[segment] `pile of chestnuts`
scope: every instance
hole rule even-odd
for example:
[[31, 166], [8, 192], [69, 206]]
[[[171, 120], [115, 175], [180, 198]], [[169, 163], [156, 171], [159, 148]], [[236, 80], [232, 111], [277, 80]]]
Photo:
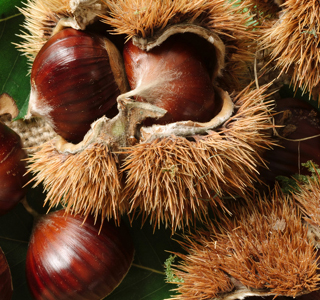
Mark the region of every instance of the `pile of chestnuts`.
[[[28, 248], [26, 263], [27, 282], [34, 299], [64, 299], [99, 300], [111, 293], [127, 274], [134, 258], [134, 244], [126, 227], [120, 220], [123, 214], [141, 214], [144, 223], [149, 216], [154, 228], [161, 223], [172, 227], [172, 232], [198, 220], [207, 220], [211, 208], [226, 209], [223, 194], [242, 197], [254, 189], [258, 166], [265, 164], [260, 154], [274, 143], [270, 137], [272, 102], [266, 102], [268, 86], [255, 89], [250, 86], [238, 88], [232, 79], [242, 73], [241, 64], [252, 63], [257, 30], [250, 27], [243, 3], [238, 10], [227, 1], [186, 1], [186, 7], [175, 1], [141, 1], [149, 5], [137, 10], [135, 1], [62, 0], [28, 0], [28, 8], [23, 9], [32, 36], [37, 36], [34, 44], [29, 36], [23, 49], [38, 48], [32, 53], [31, 90], [27, 117], [43, 118], [59, 136], [37, 147], [36, 155], [27, 158], [30, 170], [26, 172], [26, 156], [18, 136], [7, 127], [0, 124], [0, 179], [0, 214], [6, 213], [25, 197], [28, 175], [34, 173], [35, 186], [43, 182], [50, 208], [61, 203], [63, 208], [36, 219]], [[128, 24], [136, 17], [143, 19], [145, 11], [159, 4], [171, 5], [172, 11], [164, 12], [158, 24], [155, 12], [146, 15], [149, 23], [138, 22], [126, 31], [119, 22], [123, 16]], [[101, 17], [108, 24], [104, 29], [94, 30], [101, 24]], [[119, 40], [109, 34], [110, 30], [120, 34]], [[119, 13], [121, 5], [126, 5], [129, 10]], [[38, 20], [32, 20], [33, 9], [37, 14]], [[38, 25], [40, 33], [34, 32]]]

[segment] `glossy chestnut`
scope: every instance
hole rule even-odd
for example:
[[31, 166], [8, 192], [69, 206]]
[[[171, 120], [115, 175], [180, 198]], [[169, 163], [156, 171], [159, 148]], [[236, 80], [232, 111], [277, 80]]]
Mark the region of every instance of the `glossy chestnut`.
[[4, 253], [3, 252], [1, 248], [0, 249], [0, 300], [11, 300], [13, 291], [11, 274], [9, 266]]
[[27, 182], [27, 176], [23, 176], [26, 172], [26, 164], [24, 160], [27, 156], [24, 150], [23, 151], [21, 140], [18, 134], [4, 124], [0, 122], [0, 215], [4, 214], [16, 206], [19, 201], [26, 195], [26, 188], [23, 187]]
[[27, 252], [26, 265], [27, 280], [31, 293], [35, 299], [55, 299], [90, 300], [101, 299], [110, 293], [122, 280], [130, 268], [133, 259], [134, 249], [132, 240], [128, 231], [123, 225], [116, 227], [113, 222], [105, 221], [99, 234], [100, 222], [94, 223], [94, 218], [90, 216], [85, 220], [81, 216], [66, 215], [63, 209], [44, 216], [37, 223], [33, 231]]
[[185, 121], [190, 120], [195, 121], [206, 122], [211, 120], [221, 108], [220, 102], [216, 97], [215, 92], [209, 72], [208, 62], [205, 55], [202, 55], [199, 50], [186, 38], [180, 34], [171, 36], [162, 43], [148, 51], [142, 50], [133, 44], [132, 39], [126, 43], [123, 51], [125, 68], [130, 86], [130, 87], [136, 91], [136, 100], [150, 103], [167, 110], [166, 115], [158, 120], [153, 120], [146, 123], [166, 124], [179, 121]]
[[29, 115], [42, 116], [53, 127], [58, 134], [67, 140], [75, 143], [80, 142], [89, 129], [92, 122], [104, 115], [116, 104], [116, 99], [119, 94], [128, 88], [123, 70], [121, 55], [114, 45], [106, 38], [87, 32], [68, 28], [62, 30], [49, 39], [37, 55], [33, 64], [31, 74], [31, 90], [29, 106]]

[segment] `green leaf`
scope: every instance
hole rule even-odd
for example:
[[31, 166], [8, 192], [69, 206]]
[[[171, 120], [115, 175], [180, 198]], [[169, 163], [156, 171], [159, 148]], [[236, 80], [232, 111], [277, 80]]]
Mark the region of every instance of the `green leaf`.
[[4, 19], [8, 19], [20, 14], [19, 10], [18, 10], [17, 6], [21, 6], [21, 0], [1, 0], [0, 3], [0, 22], [4, 20]]
[[[1, 52], [0, 61], [0, 95], [3, 93], [7, 93], [15, 100], [20, 111], [20, 117], [24, 116], [26, 112], [30, 89], [30, 79], [28, 75], [28, 69], [27, 58], [18, 51], [13, 43], [21, 43], [21, 38], [17, 36], [21, 28], [24, 18], [21, 14], [16, 15], [11, 15], [5, 18], [0, 21], [0, 54]], [[6, 13], [10, 12], [14, 13], [14, 4], [11, 10], [6, 9]], [[2, 1], [1, 3], [1, 10], [2, 8]], [[13, 2], [17, 4], [17, 1]]]

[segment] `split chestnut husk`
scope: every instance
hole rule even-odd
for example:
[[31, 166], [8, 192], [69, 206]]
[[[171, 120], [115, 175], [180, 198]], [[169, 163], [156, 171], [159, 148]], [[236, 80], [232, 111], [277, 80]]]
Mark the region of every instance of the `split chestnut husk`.
[[[178, 2], [146, 1], [122, 1], [106, 2], [107, 11], [102, 18], [117, 33], [124, 37], [127, 42], [124, 46], [125, 66], [132, 90], [117, 96], [118, 114], [111, 119], [105, 116], [94, 122], [82, 141], [76, 144], [71, 143], [60, 137], [39, 146], [29, 161], [30, 172], [35, 173], [34, 180], [36, 186], [42, 181], [48, 194], [46, 200], [52, 207], [62, 203], [68, 213], [99, 216], [119, 220], [123, 213], [142, 213], [144, 222], [149, 216], [154, 226], [164, 223], [174, 230], [193, 223], [196, 218], [206, 218], [209, 207], [225, 206], [218, 196], [250, 193], [253, 188], [253, 182], [258, 180], [257, 168], [264, 163], [260, 156], [261, 150], [272, 146], [268, 131], [272, 126], [271, 117], [272, 101], [268, 101], [267, 86], [255, 89], [242, 83], [240, 74], [246, 74], [246, 63], [252, 62], [256, 33], [248, 22], [250, 15], [243, 12], [244, 4], [237, 8], [223, 1], [208, 1], [191, 2], [185, 6]], [[153, 57], [158, 57], [159, 61], [154, 65]], [[150, 77], [147, 69], [154, 71]]]
[[35, 225], [29, 244], [26, 261], [26, 267], [27, 283], [35, 300], [46, 299], [99, 300], [111, 293], [120, 283], [130, 268], [134, 253], [134, 246], [128, 230], [123, 223], [119, 228], [109, 221], [100, 226], [100, 222], [95, 223], [94, 219], [90, 216], [86, 219], [79, 216], [66, 215], [64, 210], [59, 210], [51, 213], [40, 218]]

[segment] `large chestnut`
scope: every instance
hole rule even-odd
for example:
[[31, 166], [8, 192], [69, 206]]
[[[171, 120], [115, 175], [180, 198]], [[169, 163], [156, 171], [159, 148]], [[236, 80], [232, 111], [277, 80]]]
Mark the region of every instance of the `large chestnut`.
[[26, 196], [26, 188], [23, 187], [27, 182], [27, 177], [23, 175], [26, 173], [26, 164], [24, 160], [27, 156], [24, 150], [23, 151], [21, 140], [18, 134], [4, 124], [0, 122], [0, 215], [4, 214], [16, 206], [19, 201]]
[[64, 209], [43, 216], [35, 225], [28, 248], [26, 260], [26, 272], [28, 285], [35, 300], [43, 299], [58, 300], [70, 299], [75, 300], [100, 300], [109, 294], [112, 290], [118, 286], [130, 268], [133, 259], [134, 251], [133, 243], [128, 230], [123, 224], [119, 227], [114, 226], [114, 222], [104, 222], [99, 233], [100, 223], [95, 221], [91, 215], [86, 220], [82, 217], [77, 215], [65, 215]]
[[0, 300], [10, 300], [12, 297], [12, 293], [13, 291], [11, 274], [9, 266], [4, 253], [3, 252], [1, 248], [0, 249]]
[[215, 96], [215, 92], [209, 72], [208, 62], [205, 56], [186, 38], [180, 34], [172, 35], [162, 43], [148, 51], [141, 49], [133, 44], [132, 40], [128, 41], [124, 47], [124, 62], [128, 80], [131, 88], [135, 90], [136, 98], [139, 101], [144, 101], [150, 103], [167, 110], [166, 115], [158, 120], [153, 120], [147, 123], [166, 124], [179, 121], [185, 121], [190, 120], [194, 121], [207, 122], [211, 120], [221, 108], [221, 103]]
[[76, 143], [80, 142], [89, 129], [92, 122], [104, 115], [116, 104], [116, 99], [119, 94], [127, 90], [127, 86], [121, 54], [113, 44], [106, 38], [87, 32], [68, 28], [59, 32], [47, 41], [35, 58], [31, 73], [31, 91], [29, 105], [29, 115], [42, 116], [54, 128], [57, 133], [68, 141]]

